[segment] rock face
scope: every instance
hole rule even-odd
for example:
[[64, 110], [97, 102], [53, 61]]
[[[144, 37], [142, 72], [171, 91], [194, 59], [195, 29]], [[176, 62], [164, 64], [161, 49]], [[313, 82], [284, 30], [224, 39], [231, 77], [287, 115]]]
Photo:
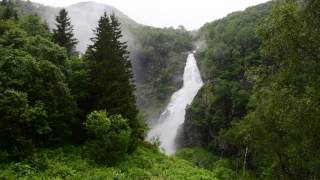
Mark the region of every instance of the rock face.
[[208, 109], [209, 108], [205, 102], [204, 100], [207, 98], [205, 92], [204, 92], [206, 87], [202, 87], [194, 99], [191, 105], [189, 105], [186, 109], [185, 121], [184, 122], [179, 128], [178, 134], [176, 140], [178, 147], [193, 147], [197, 146], [202, 147], [207, 147], [210, 142], [211, 141], [207, 138], [213, 136], [208, 136], [209, 133], [211, 133], [216, 134], [213, 132], [209, 132], [210, 128], [211, 127], [210, 123], [207, 122], [207, 118], [205, 114], [204, 113], [204, 109]]

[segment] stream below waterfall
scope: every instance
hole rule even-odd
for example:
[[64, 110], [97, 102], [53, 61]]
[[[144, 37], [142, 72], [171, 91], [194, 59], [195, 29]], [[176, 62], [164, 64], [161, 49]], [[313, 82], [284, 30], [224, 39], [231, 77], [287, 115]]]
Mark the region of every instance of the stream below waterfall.
[[170, 155], [175, 153], [176, 149], [175, 139], [177, 134], [178, 129], [183, 123], [185, 118], [186, 108], [188, 104], [191, 104], [198, 91], [202, 86], [203, 82], [193, 53], [189, 53], [184, 70], [183, 79], [183, 84], [182, 88], [175, 92], [171, 97], [170, 101], [165, 109], [162, 113], [157, 123], [152, 127], [147, 136], [147, 140], [152, 141], [158, 140], [160, 144], [160, 148], [165, 154]]

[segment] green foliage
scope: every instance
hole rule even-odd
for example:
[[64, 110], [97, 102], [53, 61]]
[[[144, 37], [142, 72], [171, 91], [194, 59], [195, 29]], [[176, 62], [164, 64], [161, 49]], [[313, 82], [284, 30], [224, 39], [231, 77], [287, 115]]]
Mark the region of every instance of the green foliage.
[[46, 121], [47, 115], [42, 105], [36, 105], [35, 107], [31, 107], [28, 103], [27, 96], [25, 93], [18, 92], [13, 90], [7, 90], [0, 93], [0, 114], [2, 115], [0, 119], [0, 129], [1, 127], [0, 139], [1, 143], [0, 148], [1, 150], [5, 150], [2, 156], [5, 158], [5, 152], [9, 152], [9, 158], [14, 159], [19, 159], [24, 158], [30, 155], [34, 151], [34, 146], [32, 140], [41, 135], [46, 134], [51, 131], [50, 130]]
[[[76, 108], [75, 103], [67, 85], [64, 73], [63, 73], [67, 59], [64, 49], [53, 43], [48, 39], [50, 32], [44, 28], [37, 29], [44, 26], [38, 17], [30, 17], [29, 21], [27, 17], [17, 22], [10, 20], [1, 20], [0, 31], [0, 85], [0, 93], [4, 104], [2, 111], [4, 115], [1, 119], [2, 126], [4, 130], [2, 137], [8, 136], [8, 140], [1, 138], [1, 150], [5, 150], [9, 155], [10, 159], [20, 159], [30, 155], [35, 147], [47, 145], [53, 142], [65, 142], [70, 140], [72, 125]], [[36, 36], [32, 36], [33, 28], [40, 30]], [[13, 103], [19, 99], [20, 103], [15, 105], [9, 103]], [[13, 121], [9, 124], [8, 120]]]
[[100, 18], [98, 27], [96, 30], [96, 37], [92, 39], [94, 44], [89, 47], [87, 57], [89, 63], [92, 92], [92, 103], [93, 109], [107, 109], [112, 114], [120, 114], [132, 121], [136, 120], [137, 111], [135, 107], [135, 99], [133, 95], [134, 86], [131, 81], [132, 75], [130, 62], [127, 56], [126, 44], [120, 42], [121, 32], [119, 25], [116, 19], [110, 19], [106, 14]]
[[51, 62], [57, 66], [63, 71], [67, 60], [68, 59], [64, 48], [63, 48], [49, 40], [41, 36], [36, 35], [36, 36], [29, 38], [29, 41], [25, 49], [25, 51], [26, 51], [36, 58], [36, 59], [40, 61], [43, 60], [47, 60]]
[[87, 118], [85, 125], [89, 132], [93, 134], [97, 137], [101, 137], [105, 135], [107, 136], [108, 131], [110, 130], [111, 122], [109, 118], [107, 116], [107, 112], [105, 111], [94, 111], [88, 115]]
[[84, 129], [83, 124], [86, 119], [86, 115], [90, 113], [90, 107], [88, 102], [89, 94], [89, 72], [88, 63], [82, 59], [76, 58], [75, 57], [66, 62], [66, 67], [65, 67], [67, 83], [70, 89], [70, 93], [71, 93], [77, 105], [77, 111], [75, 111], [75, 118], [72, 127], [72, 133], [75, 138], [73, 138], [73, 141], [77, 143], [83, 143], [87, 135], [86, 132], [85, 127]]
[[75, 46], [78, 42], [76, 38], [74, 38], [73, 29], [73, 25], [72, 27], [71, 21], [66, 10], [64, 9], [63, 9], [59, 11], [59, 15], [56, 18], [56, 29], [53, 30], [53, 37], [55, 42], [61, 46], [66, 48], [68, 56], [70, 57], [70, 56], [75, 54]]
[[[99, 23], [93, 45], [89, 49], [84, 59], [70, 57], [70, 47], [53, 43], [50, 37], [57, 37], [59, 27], [55, 32], [55, 36], [49, 32], [46, 24], [42, 22], [38, 16], [32, 15], [33, 8], [28, 9], [30, 4], [17, 1], [22, 9], [18, 12], [29, 14], [28, 16], [21, 16], [20, 20], [10, 17], [11, 20], [1, 20], [0, 29], [0, 111], [1, 115], [0, 120], [0, 179], [90, 179], [95, 178], [142, 179], [180, 179], [188, 177], [190, 179], [214, 179], [215, 175], [208, 171], [194, 167], [190, 163], [180, 159], [167, 157], [159, 153], [156, 148], [146, 144], [141, 146], [141, 141], [144, 137], [146, 128], [143, 116], [138, 114], [133, 93], [135, 89], [132, 80], [131, 65], [125, 43], [120, 42], [121, 35], [120, 24], [113, 14], [108, 18], [105, 14]], [[183, 29], [175, 30], [171, 29], [150, 31], [146, 29], [152, 35], [143, 42], [145, 47], [151, 45], [157, 48], [145, 54], [151, 55], [159, 50], [164, 62], [159, 72], [163, 72], [163, 77], [152, 72], [155, 78], [147, 80], [155, 89], [159, 89], [159, 98], [165, 97], [175, 88], [167, 89], [158, 85], [169, 81], [173, 84], [179, 81], [170, 76], [177, 64], [182, 73], [185, 59], [180, 53], [191, 49], [191, 36]], [[53, 150], [40, 148], [56, 147], [71, 142], [82, 142], [87, 138], [87, 144], [76, 147], [69, 146]], [[57, 17], [71, 35], [72, 28], [66, 13]], [[85, 117], [91, 110], [107, 108], [110, 112], [110, 116], [104, 111], [93, 111], [84, 123]], [[156, 68], [155, 56], [150, 59]], [[99, 162], [104, 162], [98, 164], [92, 160], [92, 156]], [[174, 44], [168, 43], [174, 38]], [[159, 47], [156, 42], [162, 42]]]
[[89, 88], [90, 96], [89, 101], [91, 110], [102, 109], [108, 109], [108, 111], [111, 115], [116, 114], [121, 114], [124, 118], [128, 119], [128, 123], [132, 131], [131, 144], [130, 150], [134, 150], [137, 141], [141, 140], [144, 133], [141, 130], [141, 123], [138, 122], [137, 115], [138, 111], [135, 104], [135, 100], [134, 91], [135, 87], [132, 81], [131, 63], [128, 57], [127, 47], [125, 43], [120, 42], [121, 34], [120, 24], [114, 15], [108, 16], [105, 12], [98, 22], [98, 26], [95, 32], [95, 37], [92, 38], [93, 44], [89, 46], [86, 56], [86, 60], [88, 61], [90, 72], [90, 90]]
[[41, 18], [37, 15], [31, 15], [27, 16], [23, 16], [19, 22], [20, 27], [28, 33], [28, 35], [32, 36], [36, 36], [36, 35], [49, 38], [51, 37], [51, 34], [50, 34], [48, 25], [43, 22], [42, 22]]
[[234, 171], [232, 166], [230, 160], [220, 157], [216, 156], [209, 152], [199, 147], [195, 147], [193, 148], [183, 148], [178, 150], [176, 154], [176, 156], [182, 159], [184, 159], [190, 162], [194, 165], [203, 168], [207, 169], [212, 171], [218, 179], [226, 179], [224, 180], [233, 179], [237, 179], [241, 177], [240, 174], [238, 174]]
[[44, 153], [40, 154], [42, 153], [37, 153], [33, 155], [32, 158], [28, 159], [28, 161], [33, 168], [40, 171], [43, 171], [49, 168], [49, 160], [47, 156], [48, 155]]
[[9, 153], [5, 151], [1, 150], [0, 151], [0, 161], [3, 162], [7, 162], [7, 161], [9, 157]]
[[230, 169], [223, 167], [219, 167], [218, 165], [218, 167], [212, 170], [212, 172], [216, 175], [217, 179], [227, 180], [232, 179], [241, 179], [239, 175], [239, 178], [236, 178], [236, 176], [235, 172], [231, 169]]
[[[67, 80], [72, 93], [79, 104], [84, 103], [84, 102], [89, 95], [88, 96], [89, 80], [89, 72], [88, 63], [82, 59], [81, 59], [76, 58], [69, 61], [67, 61], [67, 65], [66, 74]], [[80, 105], [80, 107], [84, 107], [84, 105]]]
[[[247, 123], [242, 126], [249, 130], [247, 134], [247, 143], [250, 147], [254, 158], [253, 162], [258, 167], [258, 171], [261, 176], [294, 179], [316, 179], [320, 176], [318, 171], [320, 164], [319, 149], [317, 143], [319, 139], [318, 133], [320, 129], [320, 125], [318, 121], [320, 112], [319, 105], [319, 84], [320, 80], [318, 71], [319, 67], [319, 57], [315, 54], [319, 54], [319, 34], [317, 31], [309, 28], [319, 25], [320, 21], [318, 11], [313, 7], [319, 7], [320, 3], [315, 1], [306, 1], [303, 5], [296, 1], [286, 1], [277, 6], [272, 14], [259, 29], [259, 33], [264, 40], [262, 54], [267, 57], [264, 64], [258, 67], [265, 73], [257, 77], [264, 80], [258, 81], [250, 104], [252, 111], [247, 115], [246, 119]], [[273, 63], [270, 63], [270, 58]]]
[[7, 20], [9, 21], [0, 20], [0, 47], [20, 48], [24, 48], [27, 43], [27, 36], [26, 32], [17, 27], [15, 23], [13, 21]]
[[[216, 179], [253, 179], [248, 172], [252, 171], [258, 179], [319, 179], [320, 159], [319, 153], [320, 109], [319, 68], [320, 26], [319, 1], [313, 0], [300, 1], [294, 0], [272, 2], [250, 8], [242, 12], [235, 12], [220, 20], [205, 25], [197, 36], [206, 40], [208, 49], [197, 54], [197, 58], [206, 83], [187, 110], [186, 119], [179, 140], [182, 146], [199, 146], [208, 149], [210, 153], [200, 148], [190, 148], [178, 150], [177, 157], [168, 157], [159, 153], [156, 147], [146, 144], [141, 144], [146, 128], [143, 117], [138, 114], [133, 93], [135, 89], [132, 81], [131, 64], [129, 60], [126, 43], [122, 43], [120, 24], [114, 15], [101, 17], [92, 42], [83, 60], [73, 56], [76, 41], [73, 37], [73, 29], [66, 11], [62, 10], [57, 18], [57, 28], [52, 35], [38, 16], [32, 15], [36, 8], [28, 2], [16, 1], [2, 1], [0, 7], [0, 162], [0, 179]], [[131, 30], [136, 37], [138, 49], [132, 56], [140, 60], [136, 75], [138, 90], [139, 104], [143, 109], [157, 111], [170, 95], [179, 85], [184, 65], [186, 52], [192, 49], [192, 36], [182, 28], [176, 29], [170, 28], [164, 29], [134, 26]], [[76, 147], [66, 146], [52, 150], [40, 148], [62, 145], [72, 141], [80, 143], [87, 139], [87, 144]], [[106, 108], [110, 115], [103, 111], [92, 111]], [[269, 16], [271, 9], [275, 4], [274, 12]], [[98, 164], [90, 158], [93, 156], [97, 162], [104, 162]], [[51, 37], [55, 38], [56, 44], [52, 42]]]
[[137, 92], [138, 105], [143, 110], [147, 117], [147, 119], [151, 119], [153, 115], [154, 115], [160, 111], [169, 99], [171, 94], [179, 88], [182, 84], [182, 77], [188, 51], [192, 50], [192, 37], [189, 32], [182, 29], [165, 28], [165, 29], [144, 26], [129, 29], [134, 33], [136, 41], [135, 43], [138, 48], [133, 51], [133, 60], [138, 59], [136, 63], [135, 79], [137, 86]]
[[205, 84], [198, 93], [190, 107], [188, 107], [184, 124], [179, 137], [180, 146], [184, 147], [201, 146], [209, 149], [217, 154], [221, 154], [229, 156], [238, 155], [237, 148], [226, 143], [217, 141], [217, 137], [220, 131], [231, 126], [231, 122], [241, 120], [247, 114], [247, 106], [252, 90], [253, 84], [246, 77], [246, 70], [250, 67], [260, 63], [262, 60], [259, 51], [261, 44], [261, 40], [256, 34], [256, 29], [261, 21], [271, 12], [271, 8], [274, 3], [268, 3], [249, 8], [244, 11], [233, 13], [224, 18], [205, 25], [200, 30], [199, 37], [206, 40], [208, 48], [204, 51], [200, 51], [197, 55], [198, 63], [205, 81]]
[[[319, 34], [318, 30], [319, 22], [319, 13], [315, 8], [320, 6], [319, 1], [285, 1], [277, 3], [271, 15], [266, 16], [270, 10], [266, 5], [251, 8], [243, 12], [235, 13], [202, 28], [201, 32], [208, 42], [208, 49], [203, 53], [198, 54], [202, 71], [207, 83], [196, 97], [191, 107], [188, 108], [181, 143], [186, 146], [198, 145], [211, 148], [217, 154], [223, 154], [233, 158], [236, 163], [235, 167], [250, 168], [257, 173], [258, 178], [267, 179], [317, 179], [319, 166], [318, 146], [319, 118], [319, 67]], [[244, 149], [249, 148], [248, 156]], [[257, 29], [258, 35], [254, 34]]]
[[5, 7], [3, 12], [2, 12], [0, 19], [8, 20], [10, 19], [14, 20], [18, 20], [18, 13], [16, 8], [15, 7], [15, 1], [11, 0], [7, 1], [2, 1], [0, 5]]
[[89, 133], [93, 135], [93, 140], [88, 143], [91, 150], [97, 161], [109, 164], [109, 165], [113, 164], [117, 162], [124, 157], [128, 150], [129, 149], [131, 133], [132, 133], [127, 120], [121, 117], [121, 115], [116, 115], [108, 116], [106, 111], [94, 111], [87, 116], [87, 121], [85, 122], [85, 126]]
[[47, 168], [38, 170], [32, 161], [25, 161], [20, 163], [4, 164], [0, 164], [0, 178], [5, 179], [118, 179], [122, 180], [131, 179], [192, 179], [190, 180], [206, 179], [210, 180], [221, 179], [216, 176], [224, 177], [227, 176], [227, 171], [221, 171], [216, 174], [207, 170], [195, 167], [190, 162], [174, 157], [168, 157], [160, 153], [157, 147], [154, 147], [149, 144], [140, 144], [135, 152], [130, 155], [125, 157], [124, 160], [111, 167], [101, 164], [94, 163], [89, 157], [85, 155], [88, 151], [82, 147], [68, 146], [63, 147], [53, 150], [41, 150], [38, 154], [38, 156], [47, 157]]
[[178, 150], [175, 155], [180, 158], [191, 162], [195, 165], [202, 168], [209, 169], [209, 170], [213, 169], [216, 160], [217, 162], [218, 158], [214, 156], [210, 153], [200, 148], [194, 147], [196, 148], [183, 148]]
[[29, 102], [33, 105], [39, 102], [43, 103], [48, 116], [48, 122], [53, 130], [52, 133], [64, 139], [68, 132], [66, 128], [73, 118], [74, 107], [75, 105], [65, 82], [64, 76], [60, 69], [51, 63], [44, 60], [39, 62], [35, 60], [28, 54], [18, 50], [8, 49], [0, 52], [1, 60], [1, 64], [0, 68], [2, 76], [1, 80], [3, 88], [10, 89], [10, 88], [25, 92], [27, 93]]

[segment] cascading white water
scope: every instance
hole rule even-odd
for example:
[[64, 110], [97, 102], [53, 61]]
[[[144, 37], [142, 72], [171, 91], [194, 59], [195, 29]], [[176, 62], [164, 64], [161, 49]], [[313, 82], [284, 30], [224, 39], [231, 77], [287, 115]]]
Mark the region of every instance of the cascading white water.
[[203, 84], [200, 73], [195, 60], [194, 56], [191, 52], [188, 56], [184, 71], [183, 78], [183, 87], [177, 91], [172, 95], [169, 103], [164, 111], [161, 115], [159, 119], [157, 124], [153, 126], [147, 136], [147, 140], [153, 141], [157, 138], [160, 142], [160, 147], [162, 151], [168, 155], [174, 154], [176, 150], [175, 139], [179, 126], [184, 122], [185, 116], [185, 109], [187, 105], [191, 103], [198, 91], [202, 86]]

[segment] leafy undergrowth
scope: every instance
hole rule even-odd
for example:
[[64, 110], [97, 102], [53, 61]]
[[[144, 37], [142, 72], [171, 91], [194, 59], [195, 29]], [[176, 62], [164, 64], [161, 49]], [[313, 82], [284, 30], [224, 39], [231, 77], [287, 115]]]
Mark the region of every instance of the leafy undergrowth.
[[250, 176], [250, 172], [246, 171], [244, 174], [243, 171], [239, 172], [232, 170], [235, 169], [235, 168], [231, 159], [220, 157], [222, 156], [217, 156], [199, 147], [195, 147], [193, 148], [183, 148], [177, 151], [176, 156], [178, 158], [186, 160], [196, 166], [200, 168], [203, 168], [209, 170], [214, 174], [215, 178], [220, 179], [230, 180], [231, 179], [255, 179], [254, 176]]
[[210, 171], [196, 166], [191, 162], [175, 157], [168, 157], [160, 153], [155, 146], [144, 144], [139, 146], [137, 150], [132, 154], [125, 157], [117, 164], [111, 167], [95, 163], [89, 155], [85, 146], [75, 147], [77, 146], [67, 146], [53, 150], [42, 150], [35, 155], [32, 159], [17, 163], [4, 164], [4, 163], [0, 164], [0, 179], [120, 179], [197, 179], [220, 179], [221, 175], [221, 172]]

